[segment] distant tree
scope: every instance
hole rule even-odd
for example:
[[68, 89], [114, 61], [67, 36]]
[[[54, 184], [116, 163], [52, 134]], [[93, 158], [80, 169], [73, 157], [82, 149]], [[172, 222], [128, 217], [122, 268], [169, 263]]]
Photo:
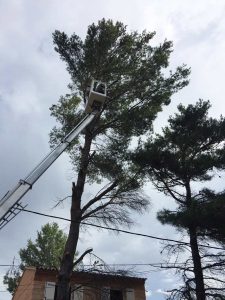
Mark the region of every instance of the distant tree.
[[[148, 175], [157, 189], [165, 194], [175, 200], [178, 206], [176, 211], [164, 210], [158, 213], [158, 218], [164, 224], [170, 224], [184, 231], [188, 234], [190, 242], [191, 258], [194, 267], [191, 267], [189, 259], [184, 266], [173, 267], [183, 272], [183, 278], [185, 282], [185, 286], [180, 289], [175, 289], [172, 294], [171, 299], [196, 299], [200, 300], [211, 299], [224, 299], [224, 287], [213, 286], [211, 281], [216, 279], [218, 283], [224, 284], [223, 280], [208, 275], [207, 271], [212, 267], [215, 275], [218, 265], [213, 263], [203, 267], [204, 257], [214, 257], [208, 253], [203, 255], [204, 249], [199, 246], [199, 238], [202, 244], [205, 240], [203, 238], [207, 232], [213, 232], [211, 220], [207, 218], [211, 215], [210, 210], [213, 206], [216, 210], [216, 204], [212, 201], [208, 204], [209, 192], [193, 187], [193, 183], [199, 182], [200, 183], [211, 180], [215, 175], [214, 170], [220, 170], [224, 169], [224, 162], [225, 120], [222, 116], [219, 120], [208, 117], [208, 111], [211, 104], [207, 101], [199, 100], [196, 105], [178, 106], [178, 113], [173, 117], [169, 117], [169, 126], [164, 128], [162, 134], [148, 140], [144, 146], [140, 146], [137, 153], [132, 156], [134, 160], [144, 173]], [[169, 249], [177, 252], [181, 249], [182, 244]], [[214, 216], [214, 223], [217, 218]], [[224, 263], [219, 267], [224, 267]], [[194, 277], [189, 276], [194, 273]]]
[[17, 267], [15, 268], [13, 267], [8, 270], [4, 276], [3, 281], [4, 284], [7, 285], [7, 290], [13, 295], [15, 291], [19, 281], [21, 274], [21, 269], [20, 271]]
[[34, 242], [30, 238], [28, 241], [26, 247], [19, 250], [19, 255], [21, 261], [19, 267], [14, 267], [9, 269], [4, 277], [4, 284], [8, 285], [7, 291], [13, 294], [17, 285], [17, 284], [22, 272], [26, 266], [31, 266], [49, 268], [59, 268], [60, 264], [60, 259], [63, 253], [67, 237], [59, 228], [57, 223], [48, 223], [42, 227], [40, 231], [37, 232], [37, 237]]
[[[59, 128], [53, 128], [50, 137], [50, 141], [53, 146], [79, 122], [84, 116], [84, 106], [87, 101], [88, 88], [93, 77], [107, 84], [107, 100], [103, 106], [100, 113], [88, 127], [69, 148], [69, 152], [76, 176], [76, 182], [73, 183], [71, 209], [71, 223], [68, 238], [64, 252], [58, 278], [57, 300], [68, 300], [70, 287], [69, 282], [80, 229], [80, 223], [88, 218], [90, 222], [96, 222], [114, 225], [129, 225], [133, 223], [129, 212], [134, 211], [141, 213], [145, 211], [148, 205], [148, 200], [139, 192], [144, 178], [138, 175], [127, 162], [127, 152], [134, 138], [144, 134], [149, 134], [152, 129], [152, 122], [164, 105], [168, 105], [173, 94], [187, 85], [190, 71], [185, 66], [179, 67], [174, 71], [166, 74], [165, 70], [169, 64], [169, 58], [172, 51], [172, 43], [166, 40], [160, 46], [151, 46], [150, 43], [155, 34], [144, 31], [140, 34], [136, 32], [128, 32], [126, 26], [120, 22], [113, 23], [113, 21], [103, 19], [97, 23], [89, 26], [86, 37], [83, 42], [75, 33], [70, 38], [63, 32], [56, 31], [53, 35], [55, 50], [59, 53], [62, 60], [66, 62], [68, 71], [71, 75], [70, 94], [60, 98], [59, 103], [51, 107], [51, 113], [60, 124]], [[83, 194], [86, 182], [88, 184], [99, 183], [99, 192], [90, 199], [84, 199]]]

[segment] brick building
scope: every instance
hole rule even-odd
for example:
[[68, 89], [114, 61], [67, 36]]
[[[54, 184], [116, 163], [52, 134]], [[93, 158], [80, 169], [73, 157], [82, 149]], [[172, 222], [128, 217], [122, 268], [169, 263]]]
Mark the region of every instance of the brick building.
[[[145, 278], [140, 278], [127, 276], [107, 274], [106, 273], [77, 271], [78, 272], [73, 272], [71, 280], [71, 300], [145, 300]], [[12, 300], [54, 300], [55, 283], [57, 275], [57, 271], [53, 269], [45, 269], [43, 268], [27, 267], [24, 272]]]

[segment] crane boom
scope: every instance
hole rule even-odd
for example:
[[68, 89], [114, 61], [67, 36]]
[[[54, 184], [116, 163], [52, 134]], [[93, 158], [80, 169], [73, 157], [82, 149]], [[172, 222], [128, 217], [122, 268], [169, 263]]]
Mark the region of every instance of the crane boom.
[[[53, 163], [64, 151], [71, 143], [91, 122], [93, 120], [103, 104], [106, 97], [106, 85], [103, 83], [99, 83], [98, 81], [93, 81], [91, 87], [87, 105], [85, 111], [89, 114], [84, 117], [79, 124], [77, 124], [73, 130], [42, 160], [25, 178], [19, 181], [15, 188], [7, 192], [4, 197], [0, 201], [0, 229], [2, 228], [12, 219], [20, 212], [23, 207], [20, 202], [21, 198], [31, 189], [33, 185]], [[100, 92], [98, 89], [100, 85], [104, 87]], [[98, 84], [94, 86], [94, 85], [97, 82]]]
[[16, 210], [16, 206], [22, 197], [31, 189], [33, 185], [39, 178], [52, 164], [64, 151], [70, 144], [88, 124], [92, 121], [95, 116], [95, 111], [90, 114], [85, 116], [83, 120], [56, 146], [24, 179], [19, 181], [15, 188], [8, 192], [0, 201], [0, 229], [8, 222], [7, 213], [13, 217], [17, 214], [14, 210]]

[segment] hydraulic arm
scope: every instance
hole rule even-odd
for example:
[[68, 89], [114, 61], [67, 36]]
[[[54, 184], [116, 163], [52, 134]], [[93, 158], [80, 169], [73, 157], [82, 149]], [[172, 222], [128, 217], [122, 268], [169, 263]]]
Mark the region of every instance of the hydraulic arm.
[[97, 81], [93, 81], [91, 86], [87, 105], [85, 111], [89, 113], [89, 114], [85, 116], [81, 122], [75, 126], [75, 127], [44, 159], [23, 179], [19, 181], [15, 188], [7, 192], [5, 196], [0, 200], [0, 229], [3, 227], [13, 218], [20, 212], [23, 207], [20, 202], [21, 198], [31, 189], [33, 185], [42, 175], [54, 162], [80, 133], [84, 129], [88, 126], [95, 117], [96, 113], [97, 114], [106, 98], [106, 87], [104, 83], [100, 83]]

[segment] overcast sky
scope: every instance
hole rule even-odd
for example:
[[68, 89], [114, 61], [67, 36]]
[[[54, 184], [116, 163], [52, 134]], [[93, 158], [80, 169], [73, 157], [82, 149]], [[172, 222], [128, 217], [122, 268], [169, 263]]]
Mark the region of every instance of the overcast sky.
[[[0, 175], [0, 198], [33, 168], [49, 152], [48, 135], [55, 122], [49, 113], [49, 107], [58, 101], [60, 96], [66, 93], [70, 79], [52, 44], [52, 33], [56, 28], [70, 34], [74, 32], [84, 38], [88, 25], [104, 17], [121, 21], [128, 25], [128, 30], [141, 30], [156, 31], [155, 45], [167, 39], [174, 41], [174, 51], [171, 57], [171, 70], [185, 62], [192, 69], [190, 85], [173, 97], [172, 102], [159, 116], [155, 125], [157, 131], [166, 123], [168, 116], [173, 113], [180, 102], [185, 104], [193, 103], [200, 98], [210, 99], [212, 104], [211, 115], [217, 117], [225, 113], [224, 97], [225, 93], [225, 1], [194, 0], [109, 0], [105, 1], [49, 0], [0, 0], [0, 138], [1, 142], [0, 153], [1, 170]], [[134, 238], [123, 234], [118, 236], [106, 231], [90, 230], [81, 234], [78, 250], [81, 251], [89, 247], [94, 247], [94, 253], [108, 263], [150, 263], [161, 262], [166, 258], [160, 255], [161, 244], [153, 240], [139, 237]], [[28, 208], [51, 214], [69, 217], [69, 206], [66, 202], [64, 207], [52, 210], [55, 200], [70, 194], [73, 173], [67, 157], [64, 153], [58, 160], [42, 177], [24, 199], [22, 203], [28, 203]], [[51, 219], [22, 213], [0, 231], [0, 264], [10, 264], [20, 248], [25, 246], [27, 239], [34, 236], [41, 227]], [[163, 207], [171, 207], [171, 201], [155, 191], [149, 185], [144, 188], [152, 200], [151, 212], [141, 217], [135, 216], [137, 224], [132, 230], [163, 237], [180, 238], [176, 231], [168, 226], [162, 226], [155, 218], [156, 212]], [[143, 276], [148, 278], [146, 285], [148, 299], [164, 299], [164, 291], [177, 285], [177, 281], [170, 272], [153, 272], [149, 269]], [[0, 285], [0, 300], [12, 299], [1, 282]], [[69, 225], [65, 222], [60, 222], [60, 226], [66, 233]], [[223, 178], [217, 181], [217, 189], [223, 189]], [[86, 191], [86, 196], [94, 193], [95, 187], [89, 187]], [[0, 280], [1, 280], [7, 268], [0, 267]]]

